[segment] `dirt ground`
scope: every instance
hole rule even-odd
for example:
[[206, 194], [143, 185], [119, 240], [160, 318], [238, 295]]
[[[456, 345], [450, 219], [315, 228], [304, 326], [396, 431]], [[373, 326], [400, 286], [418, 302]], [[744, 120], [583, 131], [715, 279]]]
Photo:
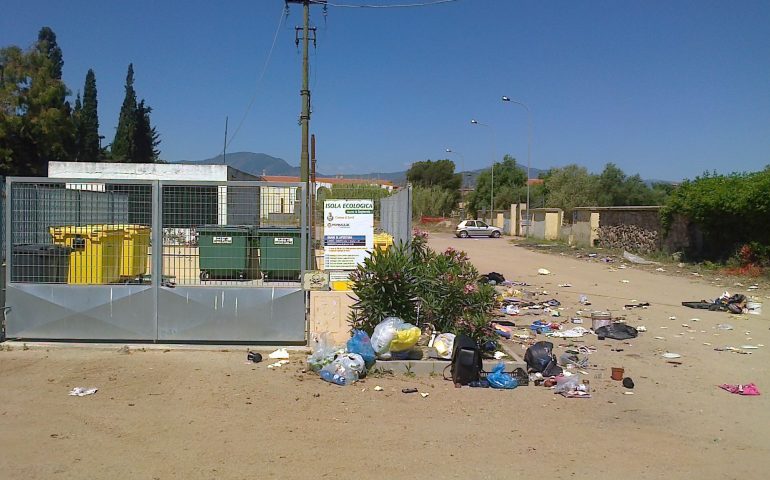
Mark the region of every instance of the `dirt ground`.
[[[713, 349], [721, 346], [770, 345], [770, 293], [765, 288], [753, 293], [766, 303], [764, 315], [735, 315], [682, 308], [680, 301], [715, 297], [725, 290], [748, 293], [727, 283], [722, 288], [698, 278], [684, 278], [633, 267], [622, 269], [612, 265], [529, 251], [499, 239], [458, 239], [435, 233], [430, 242], [437, 250], [452, 246], [466, 250], [481, 272], [498, 271], [511, 280], [529, 282], [563, 303], [565, 317], [575, 310], [579, 294], [587, 295], [595, 308], [626, 315], [628, 323], [649, 329], [630, 343], [585, 336], [582, 343], [597, 346], [588, 375], [593, 396], [589, 399], [566, 399], [542, 387], [521, 387], [511, 391], [456, 388], [439, 377], [374, 376], [347, 388], [325, 383], [313, 374], [302, 374], [304, 355], [294, 354], [290, 364], [278, 369], [245, 363], [244, 347], [213, 350], [147, 348], [119, 354], [119, 345], [107, 348], [16, 347], [0, 354], [0, 479], [85, 478], [208, 479], [375, 478], [636, 478], [765, 479], [770, 468], [770, 347], [759, 347], [747, 355]], [[717, 389], [716, 384], [756, 382], [763, 394], [758, 397], [742, 397]], [[609, 377], [611, 366], [623, 366], [636, 385], [632, 395]], [[66, 395], [74, 386], [99, 387], [97, 394], [80, 398]], [[622, 311], [621, 306], [634, 300], [652, 303], [650, 309]], [[682, 354], [681, 365], [669, 364], [661, 355], [665, 351]], [[430, 396], [400, 393], [403, 387], [416, 387]], [[727, 322], [735, 328], [725, 332], [714, 327]], [[541, 266], [553, 272], [548, 276], [536, 275]]]

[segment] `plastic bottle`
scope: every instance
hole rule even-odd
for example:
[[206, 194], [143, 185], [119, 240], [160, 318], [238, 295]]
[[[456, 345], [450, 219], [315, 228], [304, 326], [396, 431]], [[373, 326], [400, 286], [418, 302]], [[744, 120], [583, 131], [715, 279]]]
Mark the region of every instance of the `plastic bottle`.
[[322, 369], [319, 373], [322, 379], [331, 383], [334, 383], [342, 386], [346, 385], [346, 378], [338, 374], [332, 373], [331, 371]]

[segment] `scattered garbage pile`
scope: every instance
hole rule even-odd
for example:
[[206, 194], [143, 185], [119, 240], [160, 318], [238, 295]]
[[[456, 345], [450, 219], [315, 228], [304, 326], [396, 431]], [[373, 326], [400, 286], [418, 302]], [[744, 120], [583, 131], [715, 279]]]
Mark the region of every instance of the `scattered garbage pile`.
[[[621, 386], [625, 395], [632, 395], [638, 387], [622, 365], [599, 365], [590, 357], [601, 348], [607, 347], [610, 352], [622, 352], [632, 346], [631, 341], [648, 331], [644, 325], [632, 325], [627, 315], [643, 320], [637, 314], [656, 307], [647, 301], [632, 300], [622, 306], [623, 312], [598, 309], [587, 296], [575, 291], [574, 303], [569, 306], [562, 305], [564, 289], [560, 300], [543, 288], [521, 282], [506, 280], [502, 273], [490, 272], [479, 277], [479, 281], [495, 286], [495, 306], [489, 325], [498, 339], [480, 344], [464, 334], [431, 331], [428, 324], [414, 325], [396, 317], [385, 318], [375, 327], [371, 337], [361, 330], [354, 330], [346, 345], [333, 345], [323, 333], [313, 347], [313, 352], [308, 358], [309, 367], [325, 381], [339, 385], [349, 385], [364, 377], [377, 361], [430, 359], [447, 362], [443, 377], [456, 387], [511, 389], [529, 385], [545, 387], [566, 398], [591, 399], [590, 378], [600, 379], [607, 375]], [[735, 313], [756, 313], [762, 306], [741, 294], [724, 293], [712, 301], [681, 302], [688, 307]], [[521, 349], [526, 367], [506, 371], [506, 363], [500, 362], [485, 370], [483, 360], [493, 358], [501, 360], [512, 348]], [[720, 388], [739, 395], [759, 395], [759, 389], [753, 384], [740, 385], [724, 384]], [[679, 353], [658, 350], [655, 355], [675, 367], [682, 365], [684, 361]], [[743, 345], [739, 347], [718, 347], [713, 350], [750, 354], [750, 350], [763, 346]], [[626, 251], [623, 259], [638, 264], [653, 264]], [[540, 268], [538, 275], [554, 275], [548, 269]], [[732, 330], [729, 324], [718, 324], [718, 330]], [[574, 288], [570, 283], [559, 283], [559, 289]], [[417, 393], [416, 388], [404, 389], [404, 393]], [[689, 332], [696, 332], [687, 324], [681, 324]], [[592, 340], [606, 342], [602, 345], [592, 345]], [[657, 336], [652, 340], [665, 338]]]
[[686, 307], [697, 309], [703, 309], [713, 311], [722, 311], [734, 314], [753, 313], [756, 309], [754, 301], [751, 306], [746, 296], [742, 294], [736, 294], [732, 295], [726, 290], [722, 295], [711, 301], [704, 300], [696, 301], [683, 301], [682, 305]]

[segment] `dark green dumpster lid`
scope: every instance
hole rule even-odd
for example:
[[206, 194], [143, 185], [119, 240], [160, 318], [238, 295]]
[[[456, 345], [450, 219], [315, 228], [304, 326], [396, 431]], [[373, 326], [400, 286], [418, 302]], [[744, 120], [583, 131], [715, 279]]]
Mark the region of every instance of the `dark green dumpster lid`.
[[195, 228], [200, 233], [221, 233], [219, 232], [231, 233], [252, 234], [256, 233], [257, 227], [253, 225], [202, 225]]

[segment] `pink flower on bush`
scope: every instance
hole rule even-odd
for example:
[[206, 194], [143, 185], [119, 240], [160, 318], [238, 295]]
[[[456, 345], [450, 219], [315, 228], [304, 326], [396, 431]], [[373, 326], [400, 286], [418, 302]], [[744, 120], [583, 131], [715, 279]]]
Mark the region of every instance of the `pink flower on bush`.
[[467, 284], [466, 286], [465, 284], [464, 290], [465, 294], [469, 294], [478, 292], [478, 288], [477, 285], [473, 284]]

